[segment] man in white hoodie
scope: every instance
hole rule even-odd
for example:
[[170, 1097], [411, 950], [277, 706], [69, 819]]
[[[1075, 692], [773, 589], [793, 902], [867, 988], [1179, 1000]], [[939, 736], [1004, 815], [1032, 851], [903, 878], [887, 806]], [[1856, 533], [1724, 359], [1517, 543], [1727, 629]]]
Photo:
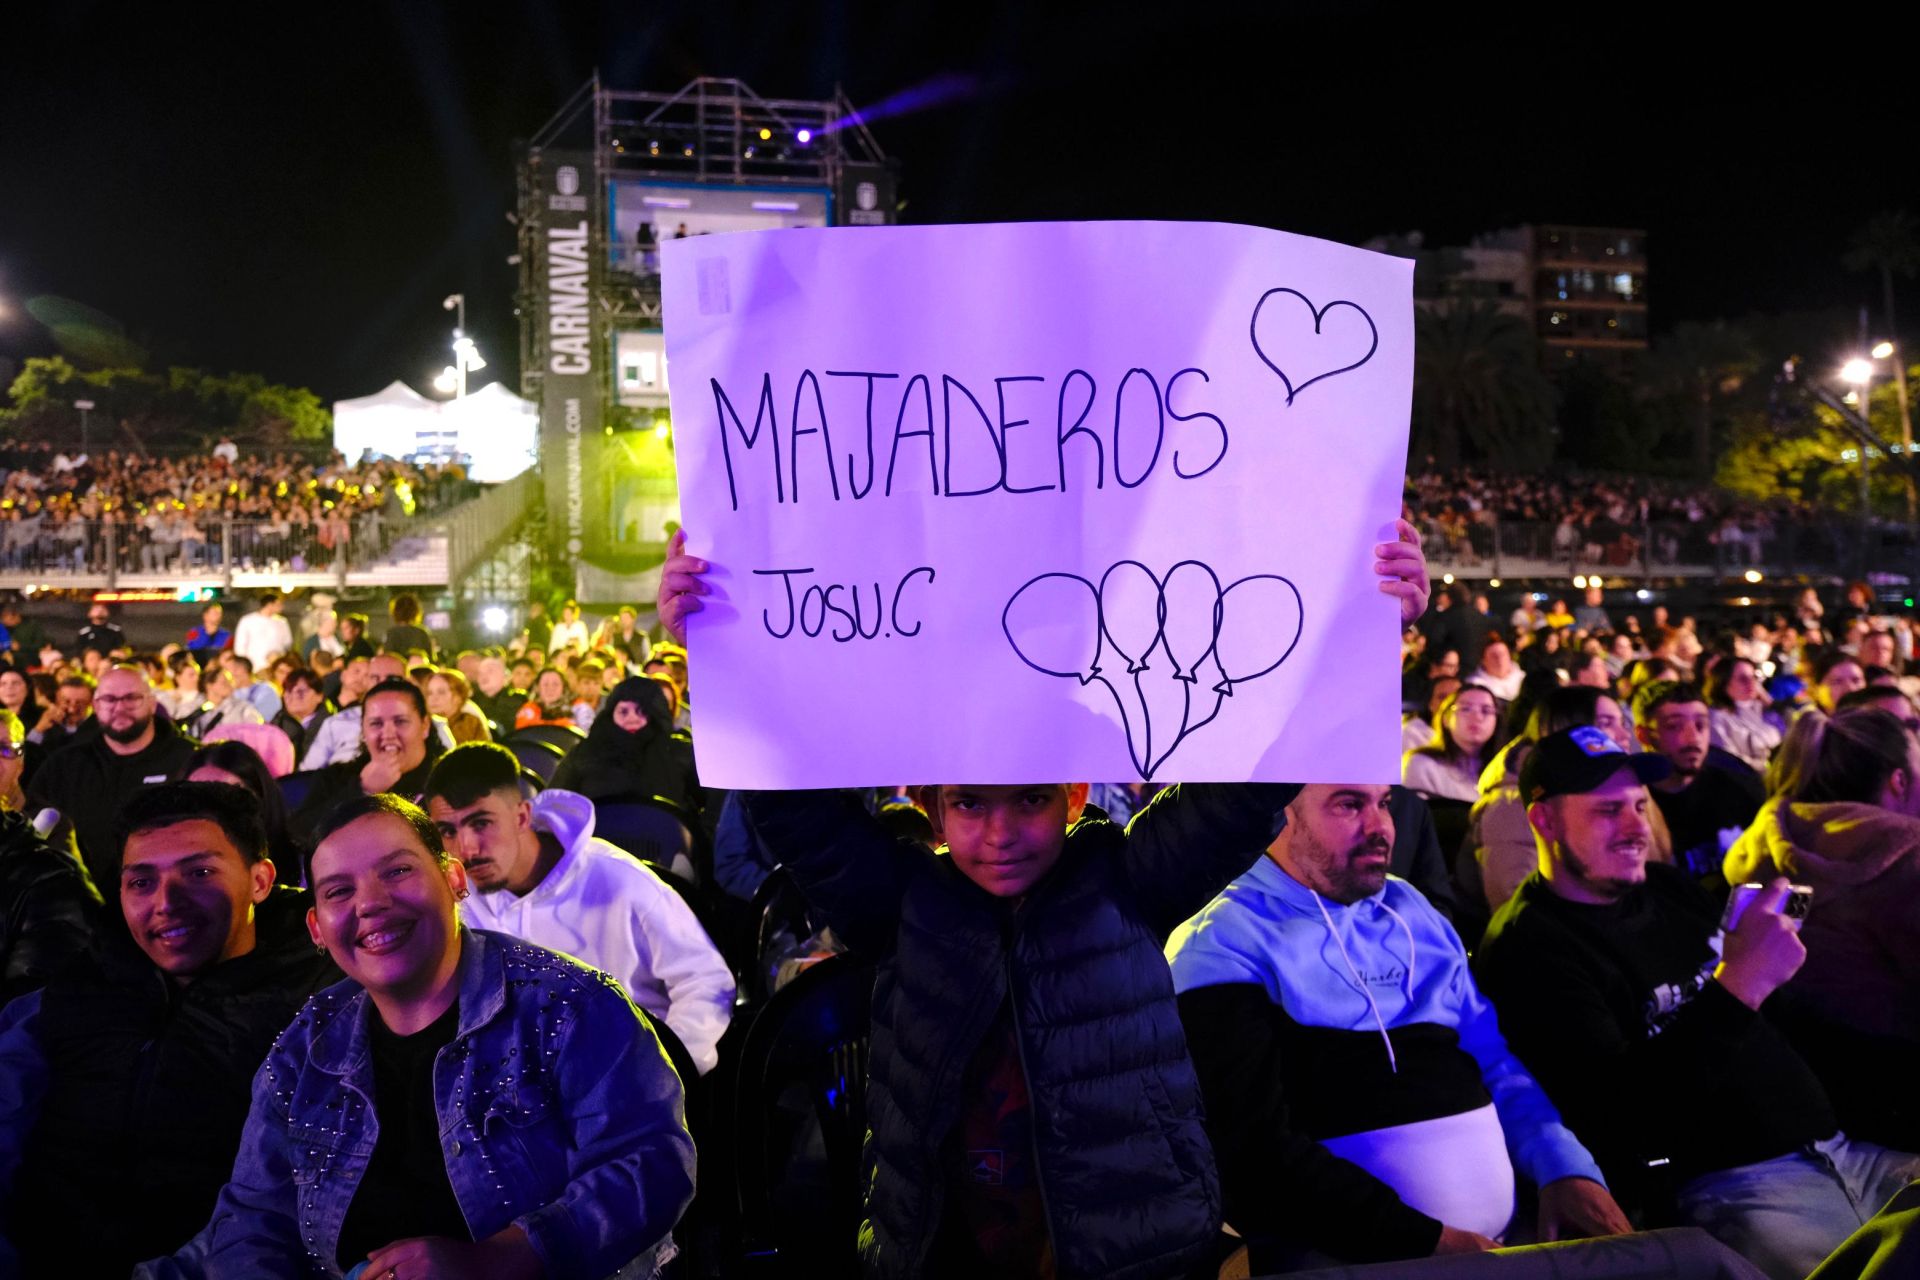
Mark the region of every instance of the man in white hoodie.
[[1463, 946], [1443, 917], [1409, 884], [1388, 874], [1395, 832], [1386, 785], [1306, 785], [1286, 809], [1286, 826], [1263, 858], [1172, 935], [1167, 947], [1180, 1011], [1206, 1103], [1228, 1221], [1249, 1242], [1254, 1272], [1340, 1261], [1365, 1262], [1488, 1249], [1507, 1233], [1515, 1208], [1516, 1170], [1539, 1189], [1539, 1239], [1602, 1235], [1632, 1230], [1601, 1179], [1599, 1167], [1504, 1042], [1491, 1007], [1475, 988]]
[[569, 955], [616, 978], [639, 1007], [673, 1032], [703, 1075], [718, 1063], [717, 1044], [729, 1023], [735, 990], [732, 973], [693, 913], [676, 892], [638, 860], [593, 835], [595, 815], [591, 800], [569, 791], [548, 789], [529, 802], [522, 793], [518, 761], [509, 750], [494, 743], [468, 743], [445, 754], [432, 771], [423, 798], [449, 849], [464, 863], [473, 894], [462, 906], [468, 925], [515, 936]]

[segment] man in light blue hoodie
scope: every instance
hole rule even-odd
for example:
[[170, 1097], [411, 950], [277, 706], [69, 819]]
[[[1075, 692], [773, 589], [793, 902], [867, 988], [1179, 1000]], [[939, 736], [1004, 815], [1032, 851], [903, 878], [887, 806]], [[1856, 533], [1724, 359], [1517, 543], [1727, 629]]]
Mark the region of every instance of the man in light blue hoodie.
[[1327, 1261], [1363, 1262], [1490, 1249], [1508, 1232], [1515, 1210], [1515, 1170], [1539, 1190], [1539, 1239], [1630, 1232], [1592, 1157], [1565, 1127], [1552, 1103], [1504, 1043], [1493, 1010], [1474, 986], [1463, 946], [1447, 921], [1410, 885], [1388, 874], [1394, 831], [1387, 786], [1317, 784], [1305, 787], [1286, 810], [1287, 824], [1263, 858], [1171, 936], [1167, 952], [1221, 1174], [1227, 1220], [1249, 1243], [1255, 1273]]

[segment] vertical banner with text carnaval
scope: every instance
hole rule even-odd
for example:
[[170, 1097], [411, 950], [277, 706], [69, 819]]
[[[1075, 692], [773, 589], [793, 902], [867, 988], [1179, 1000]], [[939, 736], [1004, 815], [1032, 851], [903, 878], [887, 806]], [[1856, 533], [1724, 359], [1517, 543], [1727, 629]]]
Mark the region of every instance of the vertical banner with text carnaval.
[[1400, 510], [1412, 379], [1411, 263], [1323, 241], [1237, 225], [1119, 222], [783, 230], [692, 238], [664, 246], [664, 305], [680, 488], [690, 551], [713, 561], [712, 595], [690, 626], [701, 778], [711, 786], [759, 788], [958, 782], [1253, 780], [1388, 782], [1399, 778], [1397, 602], [1376, 590], [1371, 551]]
[[589, 548], [592, 461], [600, 448], [604, 351], [599, 342], [590, 283], [598, 266], [592, 261], [593, 169], [590, 156], [547, 153], [538, 171], [543, 219], [534, 238], [537, 342], [533, 345], [543, 360], [540, 405], [540, 455], [546, 499], [549, 543], [555, 553], [574, 560]]

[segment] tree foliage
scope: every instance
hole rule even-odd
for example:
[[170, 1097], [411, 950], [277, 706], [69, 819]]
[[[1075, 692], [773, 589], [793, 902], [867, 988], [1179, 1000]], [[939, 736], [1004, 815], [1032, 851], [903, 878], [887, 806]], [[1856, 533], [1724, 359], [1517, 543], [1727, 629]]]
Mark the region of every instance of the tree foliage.
[[1488, 303], [1476, 301], [1417, 311], [1411, 456], [1417, 460], [1431, 456], [1441, 468], [1454, 466], [1469, 456], [1495, 459], [1508, 466], [1533, 467], [1552, 457], [1554, 444], [1554, 403], [1552, 389], [1540, 367], [1537, 344], [1526, 322]]
[[84, 371], [62, 357], [29, 358], [11, 384], [8, 407], [0, 409], [0, 432], [17, 439], [78, 443], [81, 417], [73, 403], [91, 399], [91, 434], [96, 448], [210, 448], [223, 436], [247, 447], [267, 449], [293, 442], [326, 440], [332, 436], [331, 413], [311, 390], [273, 384], [257, 374], [216, 374], [179, 366], [158, 374], [129, 366]]

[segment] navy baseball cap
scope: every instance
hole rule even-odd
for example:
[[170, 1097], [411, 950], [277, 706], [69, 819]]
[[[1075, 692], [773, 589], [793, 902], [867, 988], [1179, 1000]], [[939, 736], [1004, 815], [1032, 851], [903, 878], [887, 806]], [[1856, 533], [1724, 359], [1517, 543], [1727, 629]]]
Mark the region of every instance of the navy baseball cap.
[[1662, 755], [1647, 753], [1628, 753], [1602, 731], [1590, 726], [1579, 726], [1552, 734], [1535, 743], [1523, 764], [1520, 781], [1521, 793], [1527, 805], [1556, 796], [1589, 792], [1600, 786], [1622, 768], [1630, 768], [1642, 783], [1651, 784], [1672, 776], [1672, 764]]

